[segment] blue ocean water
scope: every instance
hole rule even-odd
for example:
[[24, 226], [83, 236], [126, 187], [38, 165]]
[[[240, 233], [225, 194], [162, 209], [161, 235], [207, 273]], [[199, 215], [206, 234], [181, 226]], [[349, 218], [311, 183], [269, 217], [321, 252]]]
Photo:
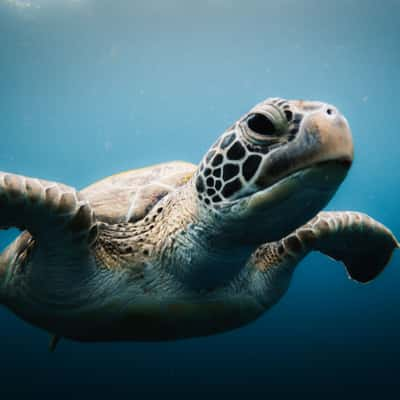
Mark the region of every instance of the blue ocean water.
[[[269, 96], [322, 100], [336, 105], [348, 118], [353, 132], [356, 156], [352, 171], [327, 209], [364, 211], [384, 223], [400, 236], [399, 197], [400, 170], [398, 117], [400, 84], [400, 49], [399, 0], [345, 0], [327, 1], [309, 0], [215, 0], [201, 1], [167, 0], [0, 0], [0, 170], [59, 181], [80, 188], [111, 173], [178, 158], [196, 163], [223, 130], [256, 103]], [[101, 398], [119, 394], [141, 399], [163, 396], [194, 398], [237, 397], [291, 398], [296, 397], [388, 398], [400, 390], [400, 295], [397, 285], [400, 281], [400, 254], [396, 254], [387, 270], [372, 284], [360, 285], [348, 280], [340, 264], [314, 253], [299, 265], [289, 290], [281, 302], [253, 324], [236, 331], [212, 337], [169, 343], [137, 343], [85, 344], [63, 341], [54, 354], [47, 353], [48, 334], [19, 320], [4, 308], [0, 308], [0, 397], [6, 399], [22, 395], [26, 398]], [[1, 249], [16, 235], [15, 230], [0, 233]]]

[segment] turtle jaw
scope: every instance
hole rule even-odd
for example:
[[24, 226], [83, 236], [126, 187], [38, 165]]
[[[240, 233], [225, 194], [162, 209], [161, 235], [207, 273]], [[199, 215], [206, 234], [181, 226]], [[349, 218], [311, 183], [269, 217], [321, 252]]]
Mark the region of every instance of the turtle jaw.
[[298, 170], [276, 182], [271, 186], [248, 197], [245, 202], [249, 213], [252, 213], [267, 208], [274, 208], [279, 205], [292, 198], [298, 193], [306, 191], [312, 191], [323, 194], [335, 193], [339, 186], [346, 176], [351, 165], [348, 160], [334, 160], [317, 163], [313, 166]]
[[242, 240], [258, 243], [273, 241], [280, 239], [305, 223], [323, 209], [333, 196], [346, 176], [351, 165], [350, 161], [346, 159], [339, 159], [335, 160], [324, 161], [294, 172], [276, 182], [270, 186], [236, 202], [231, 209], [230, 215], [234, 215], [237, 222], [242, 221]]

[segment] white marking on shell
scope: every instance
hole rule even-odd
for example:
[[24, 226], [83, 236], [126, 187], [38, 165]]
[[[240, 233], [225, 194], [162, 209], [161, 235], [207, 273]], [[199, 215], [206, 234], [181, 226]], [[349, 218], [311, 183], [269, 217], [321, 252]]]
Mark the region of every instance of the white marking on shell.
[[129, 222], [133, 215], [135, 210], [140, 193], [142, 192], [145, 187], [154, 186], [158, 186], [165, 189], [169, 192], [173, 191], [175, 189], [173, 186], [165, 184], [161, 182], [155, 182], [144, 186], [135, 192], [132, 197], [130, 201], [130, 203], [126, 217], [126, 222]]
[[124, 222], [129, 222], [133, 214], [135, 205], [138, 197], [138, 194], [140, 190], [137, 190], [133, 195], [130, 201], [130, 205], [128, 209], [128, 210], [126, 217], [126, 221]]

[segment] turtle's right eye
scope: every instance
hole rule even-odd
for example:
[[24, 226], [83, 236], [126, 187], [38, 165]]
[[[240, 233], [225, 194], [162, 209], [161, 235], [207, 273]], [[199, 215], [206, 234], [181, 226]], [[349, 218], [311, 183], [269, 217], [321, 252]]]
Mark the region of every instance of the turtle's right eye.
[[259, 113], [250, 114], [247, 118], [247, 124], [250, 130], [259, 135], [263, 136], [267, 136], [276, 135], [278, 132], [274, 124], [271, 119], [264, 115]]

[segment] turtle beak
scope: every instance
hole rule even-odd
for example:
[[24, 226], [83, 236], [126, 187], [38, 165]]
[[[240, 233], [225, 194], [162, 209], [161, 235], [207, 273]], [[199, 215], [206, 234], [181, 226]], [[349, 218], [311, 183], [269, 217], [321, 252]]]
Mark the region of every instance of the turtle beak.
[[307, 109], [320, 105], [317, 110], [307, 115], [302, 122], [299, 133], [296, 138], [286, 146], [279, 148], [264, 160], [259, 177], [256, 183], [262, 188], [266, 188], [295, 172], [326, 162], [334, 162], [342, 164], [348, 170], [352, 164], [354, 155], [352, 136], [347, 120], [338, 111], [335, 107], [321, 103], [313, 102], [302, 102], [303, 107]]
[[354, 151], [351, 131], [347, 121], [343, 115], [333, 106], [327, 105], [319, 112], [310, 115], [309, 120], [305, 120], [306, 125], [305, 129], [312, 134], [318, 139], [319, 144], [315, 158], [311, 158], [312, 163], [328, 161], [334, 161], [341, 162], [350, 167], [354, 158]]

